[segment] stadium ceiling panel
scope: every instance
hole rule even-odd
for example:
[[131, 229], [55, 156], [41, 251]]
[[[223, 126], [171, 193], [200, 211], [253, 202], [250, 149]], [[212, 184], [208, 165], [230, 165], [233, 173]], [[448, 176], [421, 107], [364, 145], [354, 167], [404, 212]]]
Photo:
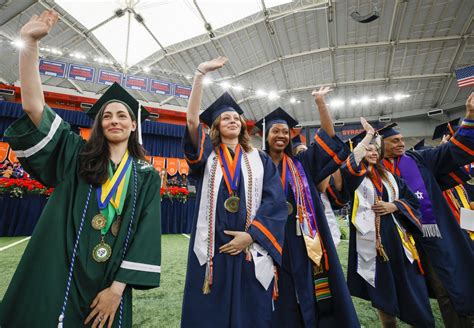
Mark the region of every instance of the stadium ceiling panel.
[[[458, 89], [453, 73], [455, 68], [474, 64], [474, 43], [473, 34], [474, 0], [439, 1], [435, 0], [294, 0], [209, 0], [99, 1], [42, 0], [38, 1], [12, 1], [0, 12], [0, 80], [14, 83], [18, 77], [18, 50], [10, 44], [18, 35], [18, 29], [33, 15], [52, 7], [62, 15], [59, 24], [42, 43], [44, 48], [61, 50], [63, 54], [43, 53], [46, 58], [85, 64], [164, 80], [189, 86], [196, 66], [201, 62], [220, 55], [229, 57], [229, 65], [209, 76], [213, 83], [206, 86], [203, 101], [203, 108], [228, 88], [242, 106], [248, 119], [258, 119], [278, 106], [283, 106], [305, 124], [318, 123], [319, 118], [310, 91], [322, 85], [331, 85], [335, 90], [328, 99], [336, 119], [353, 119], [365, 115], [370, 117], [420, 115], [434, 108], [452, 108], [462, 105], [472, 88]], [[97, 93], [102, 92], [104, 86], [43, 76], [43, 84]], [[186, 107], [186, 100], [165, 96], [134, 92], [136, 97], [155, 103]], [[366, 15], [376, 7], [381, 17], [367, 24], [357, 23], [350, 16], [354, 10]], [[72, 58], [71, 53], [85, 54], [87, 59]], [[93, 62], [98, 57], [111, 63]]]

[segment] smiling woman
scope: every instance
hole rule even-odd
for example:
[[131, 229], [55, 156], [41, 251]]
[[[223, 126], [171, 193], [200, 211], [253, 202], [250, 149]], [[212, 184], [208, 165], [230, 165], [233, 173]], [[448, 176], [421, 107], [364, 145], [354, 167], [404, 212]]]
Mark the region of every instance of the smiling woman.
[[118, 84], [112, 85], [87, 113], [95, 120], [88, 143], [72, 131], [68, 125], [45, 102], [38, 70], [38, 41], [47, 35], [58, 20], [58, 13], [46, 10], [39, 16], [34, 16], [20, 31], [26, 46], [20, 51], [20, 78], [22, 85], [22, 99], [25, 115], [7, 129], [5, 136], [24, 168], [46, 186], [55, 188], [37, 224], [31, 239], [0, 306], [0, 327], [56, 327], [85, 325], [95, 327], [130, 327], [132, 323], [132, 288], [148, 289], [159, 286], [161, 254], [160, 245], [161, 230], [160, 211], [160, 181], [158, 173], [144, 160], [144, 151], [139, 142], [137, 126], [146, 115], [144, 108]]

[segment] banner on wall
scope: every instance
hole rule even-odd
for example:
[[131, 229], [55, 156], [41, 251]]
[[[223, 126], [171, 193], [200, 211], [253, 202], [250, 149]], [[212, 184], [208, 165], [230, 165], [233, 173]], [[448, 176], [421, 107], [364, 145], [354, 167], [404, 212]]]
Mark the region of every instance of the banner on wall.
[[184, 174], [187, 175], [189, 174], [189, 166], [186, 160], [184, 159], [179, 159], [179, 168], [178, 170], [180, 175]]
[[68, 74], [68, 78], [75, 80], [77, 80], [87, 82], [92, 82], [94, 81], [95, 69], [91, 67], [82, 66], [82, 65], [71, 64], [69, 65]]
[[8, 155], [8, 158], [10, 162], [15, 163], [20, 161], [17, 158], [17, 157], [12, 149], [10, 149], [10, 151]]
[[8, 143], [4, 142], [0, 142], [0, 163], [1, 163], [7, 159], [9, 148], [10, 148]]
[[149, 91], [152, 93], [164, 95], [171, 95], [172, 93], [172, 84], [168, 82], [163, 81], [154, 79], [150, 79], [150, 87]]
[[40, 58], [39, 67], [40, 74], [49, 76], [58, 77], [64, 78], [66, 74], [67, 63], [56, 61], [41, 59]]
[[148, 91], [147, 88], [148, 82], [148, 78], [136, 76], [127, 75], [125, 79], [125, 87], [129, 89], [140, 91]]
[[165, 168], [165, 157], [153, 156], [153, 165], [157, 171], [161, 173], [162, 169]]
[[184, 99], [189, 99], [192, 87], [180, 85], [175, 85], [174, 94], [177, 97]]
[[121, 84], [123, 75], [122, 73], [100, 69], [99, 72], [97, 82], [100, 84], [108, 85], [112, 85], [115, 82]]
[[79, 133], [81, 137], [85, 140], [89, 140], [91, 132], [91, 128], [81, 128], [83, 127], [79, 128]]
[[[336, 135], [338, 136], [344, 141], [354, 137], [363, 131], [364, 131], [363, 126], [359, 123], [354, 123], [352, 124], [345, 124], [344, 126], [340, 127], [335, 127]], [[372, 121], [374, 122], [369, 122], [375, 130], [382, 128], [386, 124], [376, 121]]]
[[178, 158], [167, 158], [167, 173], [172, 176], [174, 176], [178, 171]]
[[153, 156], [145, 155], [146, 160], [151, 164], [153, 164]]

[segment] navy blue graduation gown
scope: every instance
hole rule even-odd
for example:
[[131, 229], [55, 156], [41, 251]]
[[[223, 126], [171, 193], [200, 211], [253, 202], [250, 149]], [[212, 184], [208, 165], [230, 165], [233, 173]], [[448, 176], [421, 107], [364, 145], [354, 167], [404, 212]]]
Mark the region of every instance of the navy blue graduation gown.
[[[461, 126], [455, 136], [447, 143], [437, 147], [416, 152], [409, 150], [406, 154], [416, 161], [432, 203], [433, 209], [442, 238], [432, 237], [416, 237], [417, 247], [421, 247], [428, 257], [436, 272], [449, 294], [457, 313], [464, 316], [474, 315], [474, 257], [472, 249], [443, 196], [442, 191], [436, 179], [437, 176], [446, 175], [460, 167], [474, 161], [474, 131], [468, 131]], [[400, 175], [403, 179], [403, 171]]]
[[[207, 160], [212, 151], [212, 144], [209, 137], [199, 126], [199, 143], [197, 149], [192, 145], [187, 129], [183, 141], [183, 148], [191, 170], [191, 174], [198, 181], [197, 188], [196, 210], [194, 216], [188, 258], [188, 264], [184, 294], [181, 327], [213, 327], [270, 327], [271, 322], [273, 281], [267, 291], [255, 277], [254, 261], [246, 261], [244, 252], [234, 256], [218, 252], [221, 246], [231, 241], [233, 237], [224, 234], [224, 230], [239, 231], [244, 231], [246, 218], [245, 187], [243, 183], [239, 184], [238, 196], [240, 200], [238, 213], [233, 214], [224, 209], [224, 201], [230, 196], [223, 178], [218, 193], [215, 226], [215, 251], [213, 260], [214, 268], [213, 283], [210, 293], [205, 295], [202, 291], [206, 266], [201, 266], [193, 250], [203, 177], [203, 172]], [[287, 215], [287, 209], [280, 179], [276, 167], [267, 154], [260, 152], [260, 156], [264, 169], [264, 175], [262, 201], [256, 215], [256, 219], [266, 229], [265, 233], [252, 223], [248, 231], [252, 235], [253, 239], [268, 251], [276, 264], [281, 262], [281, 255], [284, 237], [284, 227]]]
[[[321, 128], [315, 138], [316, 142], [311, 145], [308, 150], [297, 155], [296, 159], [302, 163], [310, 188], [320, 234], [328, 255], [329, 263], [328, 277], [332, 296], [332, 307], [323, 314], [318, 307], [315, 295], [313, 280], [313, 265], [307, 254], [305, 243], [302, 236], [296, 235], [296, 211], [287, 217], [282, 264], [278, 271], [279, 273], [278, 282], [279, 296], [275, 303], [275, 308], [271, 327], [356, 327], [360, 326], [343, 274], [341, 266], [325, 215], [323, 206], [316, 188], [316, 184], [335, 171], [348, 155], [348, 150], [338, 137], [330, 138]], [[295, 197], [289, 184], [287, 199], [296, 210]], [[279, 169], [281, 175], [282, 166], [280, 162]]]
[[[422, 327], [434, 327], [434, 319], [431, 311], [428, 292], [425, 281], [416, 261], [412, 263], [407, 259], [396, 225], [391, 215], [383, 215], [380, 221], [380, 230], [381, 242], [390, 261], [384, 262], [377, 255], [376, 264], [375, 288], [365, 281], [357, 272], [357, 264], [358, 258], [356, 242], [356, 227], [350, 222], [350, 229], [349, 252], [347, 279], [351, 295], [370, 301], [374, 307], [390, 315], [394, 316], [411, 325]], [[420, 204], [413, 193], [409, 189], [403, 180], [395, 176], [399, 192], [399, 200], [394, 202], [398, 210], [393, 215], [406, 231], [414, 235], [422, 235], [420, 220], [421, 214], [419, 210]], [[353, 153], [341, 167], [344, 192], [351, 201], [351, 214], [353, 210], [354, 193], [367, 174], [366, 166], [361, 162], [357, 167]], [[388, 202], [388, 194], [384, 185], [382, 199]]]

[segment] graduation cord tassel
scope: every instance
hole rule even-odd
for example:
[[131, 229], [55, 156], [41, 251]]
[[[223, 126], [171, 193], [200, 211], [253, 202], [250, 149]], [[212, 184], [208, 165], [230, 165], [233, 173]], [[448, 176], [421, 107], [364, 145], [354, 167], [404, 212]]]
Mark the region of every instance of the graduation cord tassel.
[[[386, 253], [382, 244], [381, 239], [380, 232], [380, 228], [381, 220], [380, 215], [376, 215], [375, 219], [376, 237], [376, 249], [378, 254], [381, 258], [383, 262], [385, 262], [389, 261], [388, 255]], [[380, 201], [380, 197], [377, 196], [377, 201]]]
[[80, 236], [82, 231], [85, 218], [89, 203], [91, 193], [92, 189], [92, 185], [89, 185], [88, 196], [87, 194], [86, 203], [83, 212], [81, 220], [77, 234], [72, 255], [70, 264], [67, 284], [61, 312], [58, 319], [58, 323], [57, 328], [63, 328], [63, 322], [65, 317], [65, 313], [68, 299], [71, 283], [74, 265], [77, 252], [77, 248], [79, 243]]
[[277, 300], [279, 296], [278, 283], [278, 272], [276, 266], [274, 266], [274, 280], [272, 296], [272, 300]]
[[214, 211], [211, 209], [214, 205], [214, 199], [215, 197], [214, 192], [215, 178], [217, 167], [217, 160], [218, 159], [214, 158], [211, 169], [208, 189], [209, 191], [209, 201], [208, 216], [209, 220], [208, 231], [207, 257], [207, 261], [204, 281], [203, 284], [202, 291], [204, 295], [210, 294], [213, 281], [213, 252], [214, 242], [213, 238], [214, 226]]
[[[125, 257], [128, 246], [131, 231], [133, 222], [134, 221], [136, 205], [137, 193], [137, 176], [136, 165], [134, 161], [132, 161], [132, 165], [134, 174], [134, 190], [132, 208], [131, 218], [129, 224], [127, 233], [122, 254], [122, 262]], [[123, 308], [123, 296], [120, 303], [119, 318], [118, 328], [122, 328]]]
[[[253, 185], [253, 177], [249, 161], [246, 153], [244, 152], [243, 151], [243, 156], [245, 164], [247, 169], [248, 175], [248, 187], [247, 185], [248, 192], [246, 206], [246, 218], [245, 231], [247, 232], [251, 224], [252, 205]], [[252, 260], [252, 256], [250, 250], [250, 246], [245, 249], [246, 254], [245, 259], [246, 261], [251, 262]]]

